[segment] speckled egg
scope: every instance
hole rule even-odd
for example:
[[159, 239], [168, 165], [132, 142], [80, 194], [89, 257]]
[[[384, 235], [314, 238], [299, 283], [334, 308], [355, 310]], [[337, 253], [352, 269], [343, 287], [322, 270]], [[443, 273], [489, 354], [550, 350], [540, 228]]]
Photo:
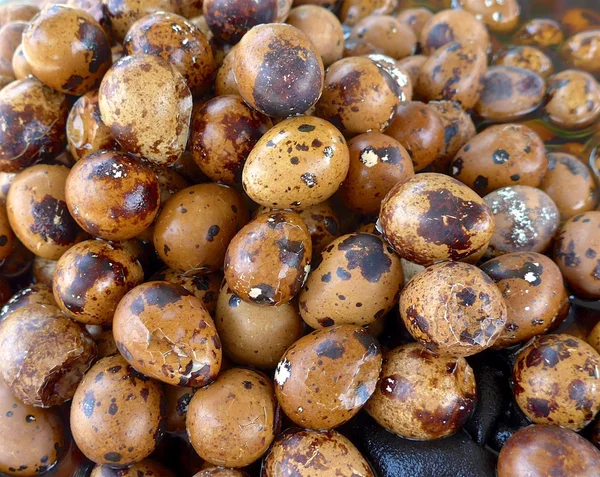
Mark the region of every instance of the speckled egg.
[[224, 95], [233, 95], [231, 94], [239, 95], [239, 90], [237, 86], [237, 83], [234, 72], [235, 53], [237, 50], [237, 45], [234, 45], [225, 56], [220, 67], [218, 68], [214, 82], [215, 95], [219, 96]]
[[590, 30], [595, 30], [600, 24], [600, 13], [588, 8], [569, 8], [560, 19], [561, 23], [567, 34], [574, 35], [572, 34]]
[[138, 370], [148, 376], [172, 385], [195, 387], [203, 386], [214, 380], [220, 369], [222, 352], [220, 340], [212, 319], [199, 300], [192, 293], [181, 287], [170, 282], [148, 282], [133, 289], [121, 300], [114, 314], [113, 333], [118, 349], [128, 362]]
[[63, 148], [64, 140], [64, 128], [68, 112], [67, 101], [65, 95], [51, 89], [35, 78], [26, 78], [11, 83], [0, 90], [0, 170], [4, 172], [15, 172], [23, 169], [43, 159], [55, 156]]
[[450, 172], [452, 176], [464, 183], [482, 196], [502, 187], [521, 185], [536, 187], [540, 185], [548, 166], [544, 143], [536, 133], [528, 127], [520, 124], [507, 124], [490, 126], [475, 136], [460, 149], [450, 165]]
[[477, 391], [474, 373], [465, 359], [441, 356], [436, 356], [419, 344], [411, 343], [394, 349], [384, 355], [382, 372], [375, 391], [365, 407], [366, 411], [382, 426], [391, 432], [405, 438], [417, 440], [432, 440], [452, 435], [461, 429], [475, 408], [477, 400]]
[[567, 39], [562, 47], [561, 54], [568, 64], [573, 67], [596, 75], [600, 75], [600, 23], [596, 29], [579, 33]]
[[[122, 147], [127, 151], [141, 156], [148, 160], [164, 165], [172, 165], [184, 151], [187, 142], [192, 111], [192, 96], [184, 78], [173, 66], [159, 56], [147, 55], [124, 56], [107, 72], [100, 86], [99, 97], [99, 105], [102, 119]], [[155, 101], [158, 96], [162, 101]]]
[[537, 47], [524, 45], [525, 46], [514, 46], [503, 49], [494, 55], [493, 64], [502, 66], [523, 68], [535, 72], [543, 78], [549, 77], [553, 70], [553, 65], [552, 61], [542, 50]]
[[511, 31], [518, 25], [520, 18], [520, 4], [519, 0], [497, 0], [493, 1], [485, 0], [457, 0], [456, 7], [461, 8], [473, 14], [486, 25], [492, 31], [496, 33], [506, 33]]
[[507, 308], [499, 289], [487, 275], [475, 266], [458, 262], [444, 262], [430, 267], [418, 274], [405, 286], [400, 298], [400, 312], [403, 323], [413, 337], [435, 353], [444, 356], [470, 356], [492, 346], [504, 330], [507, 319]]
[[416, 51], [417, 43], [417, 36], [409, 26], [401, 22], [392, 16], [388, 15], [370, 15], [358, 21], [352, 28], [350, 38], [358, 38], [380, 49], [382, 53], [394, 59], [401, 59], [409, 56]]
[[358, 326], [343, 325], [315, 331], [297, 341], [285, 353], [279, 363], [275, 372], [275, 391], [277, 399], [286, 415], [296, 424], [306, 428], [317, 429], [332, 429], [346, 422], [357, 413], [374, 392], [382, 363], [382, 357], [379, 343], [369, 332]]
[[556, 205], [546, 193], [533, 187], [525, 186], [512, 186], [499, 189], [485, 196], [485, 201], [493, 213], [496, 226], [486, 256], [492, 257], [511, 252], [546, 252], [550, 246], [560, 223], [560, 214]]
[[277, 402], [274, 395], [272, 382], [264, 374], [247, 369], [233, 368], [222, 373], [214, 383], [207, 387], [199, 389], [194, 395], [189, 405], [186, 421], [188, 435], [195, 450], [205, 460], [213, 464], [231, 467], [243, 467], [257, 460], [266, 452], [279, 429]]
[[166, 281], [181, 286], [198, 298], [206, 310], [212, 315], [215, 311], [220, 288], [223, 280], [223, 273], [219, 271], [207, 274], [197, 274], [179, 271], [168, 268], [154, 275], [152, 279], [156, 281]]
[[277, 17], [278, 0], [237, 0], [233, 1], [225, 0], [204, 0], [203, 5], [203, 11], [207, 24], [211, 31], [220, 41], [233, 44], [238, 43], [247, 32], [253, 27], [257, 25], [274, 23]]
[[432, 11], [423, 7], [416, 7], [412, 8], [404, 8], [394, 15], [397, 20], [409, 26], [418, 38], [419, 38], [425, 24], [430, 20], [433, 15]]
[[51, 286], [39, 284], [34, 284], [21, 290], [12, 296], [0, 310], [0, 322], [18, 309], [33, 304], [56, 305]]
[[17, 48], [21, 43], [23, 32], [27, 26], [27, 23], [22, 21], [14, 21], [5, 25], [0, 28], [0, 74], [11, 77], [15, 76], [15, 73], [12, 64], [14, 54]]
[[137, 463], [130, 467], [123, 469], [117, 469], [113, 468], [109, 465], [104, 465], [96, 466], [90, 475], [90, 477], [175, 477], [176, 474], [159, 463], [149, 459], [146, 459], [138, 463]]
[[565, 317], [569, 309], [569, 297], [564, 285], [562, 276], [558, 267], [551, 259], [538, 253], [522, 252], [516, 252], [503, 255], [484, 263], [481, 268], [496, 284], [500, 290], [507, 306], [508, 315], [504, 331], [494, 344], [495, 348], [507, 347], [527, 340], [544, 333], [560, 324]]
[[193, 395], [196, 391], [196, 388], [166, 385], [164, 388], [167, 404], [166, 421], [166, 427], [165, 429], [167, 433], [176, 433], [185, 432], [186, 428], [185, 421], [189, 404]]
[[166, 403], [161, 384], [139, 373], [127, 363], [123, 357], [116, 355], [101, 359], [90, 369], [80, 384], [74, 396], [70, 414], [71, 430], [77, 446], [88, 458], [98, 464], [106, 464], [110, 466], [127, 466], [141, 461], [153, 452], [163, 435], [165, 423]]
[[515, 44], [536, 46], [544, 48], [551, 48], [559, 46], [564, 41], [564, 35], [562, 31], [561, 26], [557, 21], [549, 18], [534, 18], [525, 23], [517, 30], [513, 36], [513, 41]]
[[151, 13], [159, 11], [170, 12], [178, 12], [181, 1], [176, 0], [103, 0], [109, 17], [113, 36], [116, 41], [122, 42], [131, 26], [139, 19]]
[[394, 187], [383, 201], [379, 218], [380, 224], [384, 237], [401, 257], [421, 265], [430, 265], [441, 260], [478, 260], [486, 250], [494, 230], [494, 217], [485, 202], [470, 189], [457, 181], [442, 174], [430, 173], [419, 174], [405, 182]]
[[110, 240], [125, 240], [135, 237], [146, 229], [154, 221], [160, 204], [159, 187], [156, 175], [150, 167], [129, 155], [113, 151], [98, 151], [77, 162], [70, 172], [66, 182], [66, 201], [69, 211], [77, 223], [86, 231], [94, 236]]
[[245, 191], [252, 200], [266, 207], [277, 208], [306, 208], [325, 201], [335, 193], [346, 176], [349, 168], [349, 154], [347, 145], [340, 131], [330, 123], [317, 117], [306, 116], [284, 120], [271, 129], [258, 141], [248, 157], [243, 169], [242, 182]]
[[396, 64], [407, 72], [411, 81], [412, 85], [416, 85], [418, 80], [419, 73], [422, 67], [428, 59], [428, 56], [420, 55], [413, 55], [400, 60], [398, 60]]
[[518, 353], [513, 369], [513, 392], [516, 402], [527, 417], [536, 424], [549, 424], [579, 430], [589, 423], [600, 409], [600, 394], [598, 390], [600, 379], [600, 355], [585, 341], [566, 334], [544, 335], [531, 342]]
[[413, 84], [410, 76], [407, 70], [398, 64], [400, 60], [396, 60], [384, 54], [369, 54], [365, 56], [370, 59], [385, 70], [393, 79], [399, 88], [399, 98], [401, 102], [411, 101], [413, 97]]
[[490, 43], [489, 35], [485, 25], [472, 14], [464, 10], [447, 9], [436, 13], [424, 26], [421, 32], [420, 41], [424, 54], [429, 55], [439, 48], [449, 43], [456, 41], [461, 42], [471, 40], [478, 44], [484, 52], [488, 51]]

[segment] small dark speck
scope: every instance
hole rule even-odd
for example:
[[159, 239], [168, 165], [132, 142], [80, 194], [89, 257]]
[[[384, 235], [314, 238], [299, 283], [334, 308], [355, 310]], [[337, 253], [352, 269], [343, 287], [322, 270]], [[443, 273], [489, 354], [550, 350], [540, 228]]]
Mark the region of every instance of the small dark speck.
[[35, 422], [36, 420], [36, 418], [35, 417], [31, 415], [27, 415], [26, 418], [26, 422], [31, 423], [31, 422]]
[[513, 181], [518, 181], [520, 179], [520, 175], [518, 174], [513, 174], [515, 175], [511, 175], [510, 178]]
[[315, 126], [307, 124], [303, 124], [299, 126], [298, 129], [301, 132], [311, 132], [315, 130]]

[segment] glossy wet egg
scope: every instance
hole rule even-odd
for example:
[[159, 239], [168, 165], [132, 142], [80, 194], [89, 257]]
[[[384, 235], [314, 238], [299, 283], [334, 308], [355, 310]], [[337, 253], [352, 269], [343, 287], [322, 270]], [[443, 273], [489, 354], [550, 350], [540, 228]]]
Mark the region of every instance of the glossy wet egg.
[[233, 1], [223, 0], [204, 0], [203, 5], [203, 11], [207, 24], [211, 31], [220, 41], [232, 44], [239, 42], [246, 33], [253, 27], [257, 25], [274, 23], [277, 17], [278, 0], [237, 0]]
[[484, 52], [488, 51], [490, 40], [488, 32], [484, 24], [480, 21], [471, 13], [465, 10], [446, 9], [436, 13], [424, 26], [421, 32], [420, 41], [425, 54], [429, 55], [439, 48], [454, 41], [460, 41], [470, 40], [478, 44]]

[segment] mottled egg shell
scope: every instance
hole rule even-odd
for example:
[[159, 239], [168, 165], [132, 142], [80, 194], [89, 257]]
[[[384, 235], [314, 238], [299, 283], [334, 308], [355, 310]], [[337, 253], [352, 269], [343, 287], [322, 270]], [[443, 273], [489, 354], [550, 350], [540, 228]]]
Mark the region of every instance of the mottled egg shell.
[[23, 32], [27, 26], [27, 23], [22, 21], [14, 21], [0, 27], [0, 75], [11, 77], [16, 76], [12, 65], [12, 60], [16, 50], [21, 43]]
[[253, 27], [241, 40], [234, 59], [234, 72], [240, 94], [249, 105], [268, 116], [283, 118], [304, 113], [315, 104], [321, 95], [324, 75], [322, 60], [312, 43], [304, 33], [296, 28], [285, 24], [268, 24]]
[[35, 304], [56, 305], [51, 286], [40, 284], [35, 284], [21, 290], [12, 296], [0, 310], [0, 323], [8, 316], [18, 309], [30, 305]]
[[198, 298], [206, 310], [212, 315], [215, 311], [220, 288], [223, 280], [223, 273], [219, 271], [207, 274], [198, 274], [183, 272], [168, 268], [154, 275], [152, 279], [155, 281], [166, 281], [181, 286]]
[[139, 19], [151, 13], [159, 11], [170, 12], [178, 12], [181, 2], [177, 0], [103, 0], [109, 17], [113, 36], [116, 41], [122, 42], [131, 26]]
[[422, 7], [416, 7], [414, 8], [409, 8], [403, 9], [394, 15], [397, 20], [409, 26], [417, 36], [418, 39], [424, 26], [434, 14], [429, 9]]
[[15, 172], [23, 169], [45, 158], [53, 157], [63, 148], [64, 140], [64, 128], [68, 112], [67, 101], [65, 95], [51, 89], [35, 78], [26, 78], [21, 80], [14, 81], [0, 90], [0, 170], [4, 172]]
[[444, 356], [470, 356], [492, 346], [503, 331], [507, 318], [507, 308], [501, 293], [494, 283], [484, 272], [472, 265], [458, 262], [444, 262], [430, 267], [418, 274], [405, 286], [400, 298], [400, 312], [403, 323], [413, 337], [435, 353]]
[[579, 33], [567, 39], [562, 48], [561, 52], [565, 60], [574, 68], [580, 69], [596, 75], [600, 74], [600, 24], [597, 24], [594, 30]]
[[187, 142], [192, 111], [192, 96], [184, 78], [177, 70], [161, 57], [150, 55], [135, 55], [123, 57], [107, 72], [100, 86], [99, 97], [99, 105], [102, 119], [122, 147], [128, 152], [140, 155], [144, 158], [162, 165], [172, 165], [184, 151]]
[[23, 35], [23, 48], [25, 57], [34, 75], [47, 85], [56, 90], [67, 94], [80, 95], [98, 87], [104, 75], [112, 64], [112, 59], [110, 43], [103, 28], [91, 15], [83, 10], [63, 5], [50, 4], [46, 6], [31, 22]]
[[53, 277], [53, 289], [55, 298], [59, 306], [67, 316], [79, 322], [87, 324], [110, 324], [117, 306], [122, 297], [130, 290], [143, 282], [144, 272], [137, 259], [130, 253], [117, 245], [99, 240], [88, 240], [71, 247], [59, 260]]
[[3, 365], [0, 371], [1, 377], [18, 399], [26, 404], [44, 407], [59, 405], [72, 398], [78, 383], [95, 358], [97, 351], [96, 346], [87, 332], [62, 314], [58, 306], [34, 304], [20, 308], [5, 318], [0, 329], [0, 355]]
[[31, 167], [19, 174], [11, 186], [7, 198], [7, 206], [8, 218], [15, 234], [24, 245], [35, 254], [45, 258], [56, 260], [74, 244], [84, 239], [85, 235], [69, 212], [65, 198], [65, 185], [70, 170], [63, 166], [39, 164]]
[[0, 472], [13, 476], [33, 477], [42, 474], [47, 470], [55, 466], [62, 455], [65, 444], [65, 428], [58, 411], [53, 409], [41, 409], [22, 403], [12, 395], [9, 388], [0, 382], [0, 433], [4, 437], [0, 452]]
[[472, 14], [464, 10], [447, 9], [436, 13], [424, 26], [421, 32], [420, 41], [424, 54], [429, 55], [439, 48], [454, 41], [460, 42], [469, 40], [473, 41], [481, 47], [483, 51], [487, 53], [490, 43], [489, 35], [485, 25]]
[[286, 415], [297, 425], [313, 429], [332, 429], [346, 422], [357, 413], [373, 393], [381, 370], [382, 360], [380, 345], [374, 337], [361, 327], [349, 325], [341, 325], [315, 331], [298, 340], [285, 352], [275, 371], [275, 391], [277, 399]]
[[239, 42], [242, 38], [252, 27], [262, 24], [270, 24], [276, 22], [277, 14], [278, 0], [238, 0], [234, 1], [224, 0], [204, 0], [203, 5], [203, 11], [206, 22], [211, 31], [217, 39], [223, 42], [234, 44]]
[[160, 258], [170, 267], [177, 270], [204, 273], [219, 270], [223, 265], [226, 250], [231, 240], [241, 227], [247, 223], [249, 215], [242, 196], [228, 186], [212, 184], [198, 184], [182, 190], [172, 196], [165, 204], [155, 223], [154, 236], [154, 245]]
[[383, 54], [395, 59], [401, 59], [409, 56], [415, 52], [417, 44], [417, 37], [411, 28], [390, 15], [370, 15], [358, 21], [352, 28], [350, 38], [358, 38], [380, 49]]
[[562, 31], [561, 26], [556, 20], [549, 18], [535, 18], [530, 20], [519, 28], [513, 36], [513, 42], [517, 44], [538, 46], [544, 48], [551, 48], [559, 46], [564, 41], [564, 35]]
[[70, 416], [72, 434], [79, 449], [91, 460], [97, 464], [106, 464], [110, 466], [126, 466], [139, 462], [152, 453], [162, 437], [165, 425], [166, 403], [161, 384], [139, 373], [127, 363], [121, 355], [102, 358], [91, 368], [81, 382], [73, 399]]
[[477, 400], [477, 391], [474, 372], [463, 357], [456, 358], [434, 355], [418, 343], [411, 343], [394, 349], [384, 355], [382, 372], [375, 391], [365, 406], [366, 411], [381, 425], [389, 431], [405, 438], [419, 440], [429, 440], [441, 438], [454, 434], [462, 428], [475, 408]]
[[530, 343], [518, 353], [513, 369], [513, 392], [516, 402], [527, 417], [536, 424], [549, 424], [579, 430], [589, 423], [600, 409], [600, 394], [598, 390], [600, 379], [600, 355], [585, 341], [566, 334], [544, 335]]
[[237, 83], [234, 72], [235, 53], [237, 50], [237, 45], [234, 45], [224, 57], [222, 63], [218, 69], [215, 79], [214, 84], [215, 95], [219, 96], [224, 95], [240, 95], [237, 85]]
[[158, 281], [145, 283], [131, 290], [120, 302], [114, 314], [113, 333], [118, 349], [128, 362], [138, 370], [148, 376], [172, 385], [195, 387], [204, 386], [216, 378], [221, 365], [221, 343], [212, 319], [199, 300], [191, 293], [182, 287], [171, 283]]
[[160, 205], [159, 184], [156, 175], [150, 167], [129, 155], [113, 151], [98, 151], [77, 162], [70, 171], [66, 183], [66, 203], [74, 219], [84, 230], [93, 235], [108, 240], [125, 240], [133, 238], [150, 226], [156, 216]]
[[307, 324], [316, 329], [336, 325], [350, 324], [364, 326], [372, 323], [389, 312], [396, 304], [404, 281], [402, 267], [399, 257], [377, 236], [365, 233], [353, 233], [337, 239], [324, 249], [299, 296], [300, 313]]
[[263, 467], [263, 477], [278, 477], [282, 475], [293, 475], [299, 477], [311, 477], [316, 475], [314, 463], [310, 460], [318, 448], [319, 464], [318, 477], [356, 476], [365, 477], [375, 477], [366, 460], [351, 442], [341, 434], [335, 431], [318, 431], [295, 428], [289, 430], [278, 436], [265, 459]]
[[486, 250], [494, 230], [494, 218], [489, 208], [479, 196], [467, 187], [455, 180], [441, 174], [431, 173], [418, 174], [406, 182], [394, 187], [383, 201], [379, 218], [383, 235], [398, 254], [409, 261], [424, 265], [429, 265], [442, 260], [478, 260]]
[[428, 56], [420, 55], [413, 55], [400, 60], [398, 60], [396, 64], [407, 72], [413, 86], [417, 84], [419, 72], [422, 67], [428, 59]]
[[90, 475], [90, 477], [175, 477], [176, 474], [159, 463], [149, 459], [146, 459], [125, 469], [115, 469], [108, 465], [104, 465], [96, 466]]
[[600, 13], [588, 8], [569, 8], [560, 19], [562, 26], [568, 34], [572, 35], [580, 32], [597, 29], [598, 25], [600, 25]]
[[551, 328], [557, 327], [565, 317], [569, 309], [569, 297], [564, 285], [562, 276], [558, 267], [551, 259], [538, 253], [520, 252], [515, 252], [498, 257], [483, 264], [481, 268], [496, 284], [502, 293], [508, 312], [505, 329], [494, 344], [495, 349], [514, 345], [546, 332]]
[[512, 186], [499, 189], [485, 196], [485, 201], [493, 213], [496, 226], [486, 256], [492, 257], [511, 252], [546, 252], [551, 245], [556, 232], [560, 224], [560, 214], [556, 205], [546, 193], [533, 187], [525, 186]]
[[456, 6], [470, 12], [483, 22], [492, 31], [496, 33], [507, 33], [511, 31], [518, 25], [520, 18], [520, 4], [519, 0], [503, 0], [499, 1], [475, 0], [458, 0]]
[[349, 154], [347, 145], [339, 130], [327, 121], [316, 117], [307, 116], [284, 120], [268, 131], [257, 143], [251, 152], [244, 166], [242, 177], [242, 183], [246, 192], [251, 199], [264, 206], [274, 208], [305, 208], [325, 201], [335, 193], [346, 176], [349, 168]]
[[510, 67], [517, 67], [530, 70], [545, 78], [551, 74], [553, 70], [553, 64], [551, 59], [538, 47], [524, 45], [526, 46], [516, 46], [510, 47], [495, 54], [493, 60], [493, 65], [500, 65]]
[[536, 133], [528, 127], [520, 124], [507, 124], [490, 126], [475, 136], [459, 150], [450, 166], [450, 174], [483, 196], [502, 187], [517, 185], [522, 185], [535, 187], [539, 186], [547, 169], [548, 161], [546, 156], [544, 143]]
[[266, 452], [279, 429], [277, 402], [274, 395], [272, 382], [264, 374], [247, 369], [233, 368], [222, 373], [214, 383], [209, 386], [197, 390], [189, 404], [186, 422], [188, 435], [195, 450], [203, 459], [213, 464], [231, 467], [243, 467], [257, 460]]
[[212, 467], [212, 466], [202, 470], [194, 475], [193, 477], [250, 477], [247, 473], [243, 471], [238, 469], [219, 467]]

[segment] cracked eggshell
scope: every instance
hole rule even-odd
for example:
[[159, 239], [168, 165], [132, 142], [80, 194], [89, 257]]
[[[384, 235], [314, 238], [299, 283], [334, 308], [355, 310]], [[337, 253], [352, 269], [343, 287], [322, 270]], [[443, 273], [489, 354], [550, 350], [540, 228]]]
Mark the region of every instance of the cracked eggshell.
[[23, 307], [34, 304], [51, 305], [57, 306], [56, 302], [54, 298], [51, 286], [40, 284], [35, 284], [21, 290], [12, 296], [0, 310], [0, 323], [16, 310]]
[[115, 312], [113, 324], [113, 334], [118, 348], [121, 353], [133, 367], [146, 375], [171, 385], [194, 387], [204, 386], [214, 380], [220, 369], [222, 356], [221, 343], [212, 319], [197, 297], [182, 287], [165, 281], [156, 281], [142, 284], [133, 289], [121, 300]]

